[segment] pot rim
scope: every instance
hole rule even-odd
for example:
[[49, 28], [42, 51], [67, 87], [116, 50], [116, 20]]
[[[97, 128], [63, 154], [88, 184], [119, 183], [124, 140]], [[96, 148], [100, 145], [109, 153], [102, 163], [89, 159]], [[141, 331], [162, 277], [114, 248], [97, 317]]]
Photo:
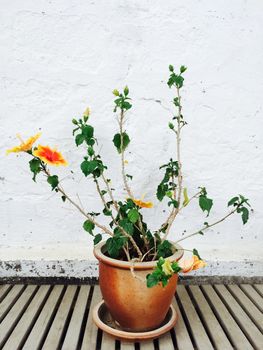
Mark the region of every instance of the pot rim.
[[[107, 256], [103, 253], [103, 249], [105, 246], [106, 241], [102, 241], [95, 246], [93, 251], [94, 255], [99, 261], [111, 266], [117, 267], [125, 269], [130, 269], [131, 265], [132, 266], [137, 270], [142, 270], [151, 269], [155, 267], [158, 260], [143, 262], [133, 262], [133, 264], [132, 264], [128, 261], [124, 261], [116, 259], [111, 258]], [[184, 253], [183, 249], [179, 244], [175, 244], [175, 243], [171, 241], [171, 243], [175, 246], [177, 250], [174, 254], [169, 257], [166, 258], [171, 262], [177, 261], [181, 259]]]

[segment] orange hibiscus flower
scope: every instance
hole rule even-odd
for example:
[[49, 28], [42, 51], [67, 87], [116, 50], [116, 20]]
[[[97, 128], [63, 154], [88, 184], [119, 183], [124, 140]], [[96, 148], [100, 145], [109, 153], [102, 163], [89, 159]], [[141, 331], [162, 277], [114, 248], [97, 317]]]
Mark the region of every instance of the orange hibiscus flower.
[[23, 140], [19, 134], [17, 134], [17, 138], [20, 140], [21, 144], [12, 148], [7, 150], [6, 153], [6, 154], [13, 153], [22, 152], [26, 152], [32, 149], [33, 144], [34, 144], [39, 137], [40, 137], [41, 133], [37, 133], [37, 134], [29, 138], [25, 141], [23, 141]]
[[141, 200], [132, 199], [133, 202], [138, 206], [142, 208], [151, 208], [153, 207], [153, 203], [151, 202], [145, 202]]
[[64, 166], [68, 164], [66, 160], [63, 158], [62, 154], [55, 149], [51, 149], [49, 146], [45, 146], [39, 145], [33, 152], [33, 154], [34, 156], [39, 158], [40, 159], [44, 162], [51, 165], [58, 166], [62, 165]]
[[194, 254], [191, 258], [191, 259], [180, 261], [179, 260], [179, 265], [181, 268], [183, 273], [187, 273], [193, 270], [197, 270], [198, 269], [206, 266], [207, 264], [207, 263], [200, 259], [195, 255]]

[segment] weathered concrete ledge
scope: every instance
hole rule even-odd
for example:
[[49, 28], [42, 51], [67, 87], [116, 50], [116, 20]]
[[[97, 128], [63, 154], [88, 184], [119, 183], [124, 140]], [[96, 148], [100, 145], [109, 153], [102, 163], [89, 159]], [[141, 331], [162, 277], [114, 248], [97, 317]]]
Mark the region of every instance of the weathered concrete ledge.
[[[45, 284], [43, 283], [54, 284], [62, 283], [69, 284], [93, 284], [98, 282], [98, 265], [97, 261], [81, 260], [42, 260], [22, 260], [0, 261], [0, 283], [32, 283]], [[186, 284], [224, 283], [263, 283], [263, 270], [261, 261], [208, 261], [207, 267], [201, 270], [192, 273], [188, 275], [180, 275], [180, 282]]]

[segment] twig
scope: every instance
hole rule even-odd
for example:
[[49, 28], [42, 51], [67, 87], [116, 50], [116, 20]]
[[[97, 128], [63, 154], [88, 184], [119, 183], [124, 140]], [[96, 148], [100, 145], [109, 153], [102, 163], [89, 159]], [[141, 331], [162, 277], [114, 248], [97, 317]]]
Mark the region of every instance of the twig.
[[207, 229], [212, 227], [218, 224], [223, 221], [231, 215], [236, 212], [239, 206], [237, 206], [237, 207], [222, 218], [209, 225], [209, 224], [205, 226], [197, 231], [182, 238], [176, 241], [175, 244], [180, 242], [191, 237], [196, 235], [203, 231], [207, 230]]

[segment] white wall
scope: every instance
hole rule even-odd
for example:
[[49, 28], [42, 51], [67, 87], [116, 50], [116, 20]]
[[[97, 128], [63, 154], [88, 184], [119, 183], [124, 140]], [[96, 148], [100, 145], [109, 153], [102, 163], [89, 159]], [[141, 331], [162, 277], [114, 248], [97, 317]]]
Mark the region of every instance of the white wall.
[[[27, 155], [5, 156], [5, 150], [18, 142], [14, 136], [19, 132], [26, 137], [42, 129], [41, 144], [57, 145], [71, 164], [67, 169], [54, 169], [64, 178], [63, 185], [73, 197], [79, 194], [86, 209], [90, 211], [101, 207], [92, 182], [85, 179], [78, 167], [85, 149], [76, 149], [71, 133], [71, 118], [81, 114], [88, 105], [92, 109], [92, 119], [105, 161], [108, 166], [118, 196], [123, 197], [119, 172], [119, 160], [111, 141], [117, 127], [113, 113], [113, 89], [129, 85], [134, 104], [126, 127], [132, 139], [126, 158], [129, 162], [128, 173], [134, 175], [133, 189], [138, 197], [146, 191], [146, 199], [153, 200], [156, 207], [145, 211], [150, 227], [157, 228], [164, 218], [163, 207], [154, 197], [155, 189], [161, 177], [158, 166], [175, 154], [175, 140], [168, 128], [169, 114], [165, 107], [172, 109], [171, 100], [173, 95], [166, 84], [169, 64], [179, 67], [182, 63], [188, 67], [183, 95], [184, 115], [189, 124], [183, 131], [183, 162], [185, 182], [190, 194], [199, 186], [206, 186], [210, 196], [215, 200], [210, 221], [226, 213], [226, 201], [238, 192], [249, 197], [255, 211], [245, 227], [237, 215], [214, 229], [185, 243], [186, 248], [198, 248], [203, 257], [211, 262], [210, 269], [215, 265], [217, 274], [235, 274], [238, 270], [249, 276], [261, 274], [263, 213], [262, 197], [263, 189], [263, 168], [262, 161], [263, 139], [262, 104], [263, 82], [263, 2], [250, 0], [222, 1], [124, 1], [120, 0], [108, 1], [0, 1], [0, 40], [1, 54], [0, 77], [0, 149], [0, 261], [34, 261], [37, 273], [38, 260], [59, 261], [76, 259], [80, 261], [92, 260], [92, 241], [82, 229], [83, 218], [68, 205], [62, 203], [44, 182], [33, 183], [27, 164]], [[172, 230], [171, 239], [179, 238], [183, 230], [194, 231], [206, 218], [195, 203], [186, 208]], [[19, 274], [29, 275], [33, 270], [22, 269]], [[0, 274], [5, 275], [6, 266], [2, 264]], [[199, 273], [208, 273], [209, 268]], [[164, 108], [156, 101], [161, 100]], [[42, 274], [49, 273], [42, 269]]]

